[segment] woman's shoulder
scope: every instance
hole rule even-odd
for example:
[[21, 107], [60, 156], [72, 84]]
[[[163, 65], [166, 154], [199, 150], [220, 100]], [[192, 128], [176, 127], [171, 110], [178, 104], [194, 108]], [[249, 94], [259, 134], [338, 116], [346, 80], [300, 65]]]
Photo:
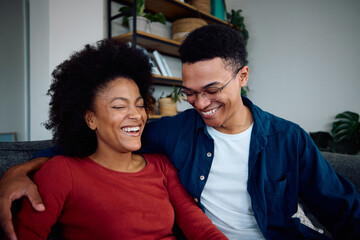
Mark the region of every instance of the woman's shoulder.
[[72, 157], [63, 155], [56, 155], [45, 163], [41, 169], [45, 167], [48, 168], [59, 167], [63, 166], [67, 166], [72, 162], [76, 160]]
[[161, 162], [165, 162], [164, 163], [169, 161], [167, 157], [163, 154], [155, 153], [144, 153], [146, 154], [141, 154], [146, 160], [146, 161], [151, 163], [152, 164]]
[[73, 172], [71, 168], [71, 162], [76, 160], [75, 159], [67, 156], [58, 155], [53, 157], [53, 158], [49, 160], [36, 172], [34, 176], [34, 180], [43, 193], [46, 192], [53, 192], [49, 188], [53, 187], [59, 192], [63, 192], [67, 193], [71, 190], [73, 179]]
[[153, 153], [149, 154], [142, 154], [142, 155], [146, 160], [148, 163], [149, 164], [153, 165], [157, 168], [160, 168], [164, 173], [166, 172], [168, 168], [174, 168], [174, 167], [166, 155], [157, 153]]
[[44, 164], [40, 169], [36, 172], [35, 177], [46, 176], [59, 176], [63, 175], [67, 172], [70, 172], [70, 165], [77, 160], [72, 157], [61, 155], [57, 155], [52, 158], [46, 162]]

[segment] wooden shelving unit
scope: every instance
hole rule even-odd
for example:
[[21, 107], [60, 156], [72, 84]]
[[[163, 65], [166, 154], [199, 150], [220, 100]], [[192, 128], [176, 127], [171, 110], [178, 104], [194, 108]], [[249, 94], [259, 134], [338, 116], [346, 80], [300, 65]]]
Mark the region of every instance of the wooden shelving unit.
[[[199, 10], [191, 5], [178, 0], [146, 0], [146, 10], [153, 12], [162, 12], [169, 21], [173, 21], [180, 18], [193, 17], [200, 18], [208, 22], [208, 24], [215, 23], [228, 25], [228, 23], [208, 13]], [[112, 0], [116, 2], [129, 5], [133, 1], [129, 0]]]
[[[158, 36], [140, 31], [136, 31], [137, 43], [139, 45], [150, 51], [158, 50], [158, 51], [171, 56], [179, 57], [179, 53], [178, 50], [180, 46], [181, 43], [176, 41]], [[133, 32], [131, 32], [118, 36], [114, 37], [114, 38], [126, 41], [131, 41], [133, 37]]]
[[176, 86], [181, 86], [182, 84], [182, 79], [180, 78], [173, 77], [169, 77], [158, 75], [153, 75], [154, 77], [154, 83], [159, 85]]
[[[227, 22], [220, 19], [210, 14], [199, 10], [191, 5], [178, 0], [146, 0], [145, 5], [146, 11], [155, 13], [162, 12], [168, 21], [172, 22], [178, 19], [191, 17], [196, 18], [200, 18], [204, 20], [209, 24], [216, 24], [231, 25]], [[181, 44], [182, 43], [176, 41], [141, 31], [136, 31], [113, 37], [122, 41], [131, 41], [144, 48], [149, 51], [153, 51], [156, 50], [164, 54], [179, 58], [179, 54], [178, 50]], [[154, 75], [154, 84], [158, 85], [173, 86], [182, 86], [182, 78], [169, 77], [158, 75]], [[121, 17], [120, 13], [111, 17], [111, 2], [114, 2], [128, 6], [132, 5], [132, 0], [107, 0], [108, 10], [108, 36], [112, 38], [111, 27], [111, 22]], [[159, 115], [150, 115], [149, 120], [163, 117]], [[135, 11], [134, 7], [132, 11]]]
[[168, 115], [161, 115], [155, 114], [157, 115], [149, 115], [148, 118], [149, 120], [158, 119], [165, 116], [170, 116]]

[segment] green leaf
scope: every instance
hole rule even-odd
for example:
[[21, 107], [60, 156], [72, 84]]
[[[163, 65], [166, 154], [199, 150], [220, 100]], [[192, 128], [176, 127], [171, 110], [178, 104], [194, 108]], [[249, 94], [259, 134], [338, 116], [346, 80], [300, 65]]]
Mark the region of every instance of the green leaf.
[[164, 13], [159, 12], [155, 14], [149, 13], [145, 14], [144, 17], [148, 19], [152, 22], [159, 22], [163, 24], [166, 24], [166, 19], [164, 15], [162, 14]]
[[[142, 16], [144, 15], [145, 5], [145, 0], [139, 0], [137, 1], [136, 10], [137, 16]], [[123, 12], [122, 13], [126, 12], [127, 13], [123, 16], [129, 17], [132, 16], [132, 10], [131, 12], [132, 6], [124, 6], [126, 7], [121, 7], [119, 10], [119, 12]]]
[[360, 146], [360, 129], [359, 114], [353, 112], [347, 111], [344, 112], [337, 115], [336, 115], [335, 119], [338, 119], [338, 121], [333, 122], [332, 128], [331, 132], [335, 141], [339, 142], [343, 140], [347, 140]]

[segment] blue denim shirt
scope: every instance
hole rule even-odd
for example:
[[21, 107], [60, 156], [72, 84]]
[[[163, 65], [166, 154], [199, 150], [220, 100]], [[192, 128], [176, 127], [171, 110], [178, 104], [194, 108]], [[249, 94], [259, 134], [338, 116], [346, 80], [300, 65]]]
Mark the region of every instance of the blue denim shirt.
[[[297, 205], [300, 197], [321, 223], [332, 232], [334, 238], [345, 239], [360, 239], [360, 197], [353, 185], [340, 175], [336, 173], [322, 156], [308, 134], [296, 124], [285, 120], [263, 111], [246, 98], [243, 98], [244, 104], [252, 111], [254, 122], [251, 138], [249, 157], [248, 191], [250, 195], [255, 217], [261, 231], [266, 239], [329, 239], [324, 236], [302, 225], [298, 218], [291, 218], [297, 211]], [[190, 109], [173, 117], [166, 117], [150, 122], [146, 127], [143, 136], [143, 145], [142, 152], [155, 152], [167, 155], [178, 171], [179, 178], [184, 186], [203, 210], [200, 200], [200, 196], [204, 188], [210, 170], [214, 152], [214, 144], [213, 140], [206, 130], [205, 124], [200, 115], [194, 110]], [[51, 156], [51, 154], [42, 152], [41, 156]]]
[[[291, 218], [297, 211], [297, 205], [300, 197], [323, 225], [333, 232], [333, 237], [339, 236], [343, 239], [360, 239], [360, 197], [352, 184], [334, 171], [318, 150], [309, 135], [296, 124], [285, 120], [263, 111], [246, 98], [243, 98], [244, 104], [252, 111], [254, 122], [251, 138], [249, 157], [248, 191], [251, 197], [254, 214], [261, 231], [266, 239], [328, 239], [301, 224], [297, 218]], [[178, 171], [179, 178], [184, 186], [201, 208], [200, 196], [204, 188], [209, 173], [214, 153], [214, 141], [208, 133], [202, 118], [193, 108], [173, 117], [166, 117], [149, 123], [146, 128], [143, 137], [144, 142], [142, 151], [149, 152], [160, 152], [167, 155]]]

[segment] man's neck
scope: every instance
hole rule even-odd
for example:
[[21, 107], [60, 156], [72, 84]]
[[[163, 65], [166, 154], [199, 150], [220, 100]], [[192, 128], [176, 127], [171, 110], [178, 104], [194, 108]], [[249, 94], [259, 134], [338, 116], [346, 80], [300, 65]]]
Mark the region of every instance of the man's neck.
[[240, 133], [246, 130], [250, 127], [254, 120], [252, 114], [250, 110], [246, 105], [241, 104], [238, 111], [229, 119], [224, 124], [219, 127], [215, 128], [218, 131], [228, 134], [235, 134]]

